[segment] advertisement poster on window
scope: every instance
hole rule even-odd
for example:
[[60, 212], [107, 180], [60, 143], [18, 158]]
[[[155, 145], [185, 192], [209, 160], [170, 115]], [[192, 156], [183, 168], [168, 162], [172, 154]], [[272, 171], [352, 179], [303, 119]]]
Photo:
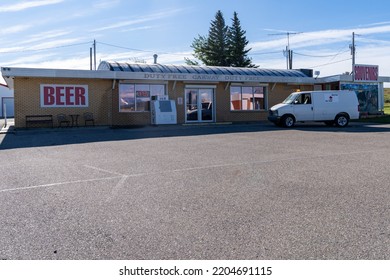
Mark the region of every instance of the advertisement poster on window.
[[150, 91], [136, 91], [136, 97], [139, 98], [143, 98], [141, 97], [148, 98], [150, 97]]
[[379, 89], [377, 84], [341, 84], [341, 89], [344, 90], [352, 90], [356, 92], [358, 98], [359, 104], [359, 111], [364, 113], [375, 114], [378, 112], [378, 93]]

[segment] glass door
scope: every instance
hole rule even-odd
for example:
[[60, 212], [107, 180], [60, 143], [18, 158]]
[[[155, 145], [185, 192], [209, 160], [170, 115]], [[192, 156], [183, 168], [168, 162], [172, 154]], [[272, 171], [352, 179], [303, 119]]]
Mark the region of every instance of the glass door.
[[213, 105], [214, 97], [214, 90], [209, 88], [187, 88], [185, 92], [186, 104], [186, 122], [210, 122], [214, 121]]

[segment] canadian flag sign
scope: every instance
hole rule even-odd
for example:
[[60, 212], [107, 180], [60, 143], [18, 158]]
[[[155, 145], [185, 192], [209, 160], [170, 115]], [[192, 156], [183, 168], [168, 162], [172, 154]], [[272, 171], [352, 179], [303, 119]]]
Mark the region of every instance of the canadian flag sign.
[[88, 107], [88, 85], [62, 85], [44, 84], [40, 84], [40, 101], [41, 107]]

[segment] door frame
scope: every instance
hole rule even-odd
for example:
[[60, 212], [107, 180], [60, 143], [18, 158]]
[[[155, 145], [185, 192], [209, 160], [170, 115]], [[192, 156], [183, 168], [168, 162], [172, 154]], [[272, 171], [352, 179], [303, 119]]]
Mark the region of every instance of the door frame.
[[[211, 123], [216, 121], [216, 105], [215, 107], [216, 101], [216, 85], [186, 85], [184, 89], [184, 113], [185, 123], [207, 123], [207, 122]], [[212, 110], [211, 108], [212, 116], [212, 120], [202, 120], [201, 109], [202, 111], [202, 103], [200, 98], [197, 98], [197, 108], [198, 114], [197, 112], [198, 117], [197, 120], [187, 120], [187, 90], [192, 90], [190, 89], [197, 90], [198, 90], [198, 97], [199, 95], [199, 91], [203, 89], [208, 89], [212, 90]]]

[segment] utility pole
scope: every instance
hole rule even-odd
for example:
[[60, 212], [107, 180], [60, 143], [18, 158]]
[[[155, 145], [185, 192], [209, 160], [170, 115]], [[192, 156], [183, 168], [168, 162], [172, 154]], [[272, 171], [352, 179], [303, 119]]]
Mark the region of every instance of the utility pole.
[[94, 70], [97, 70], [96, 65], [96, 41], [95, 38], [93, 43], [94, 55]]
[[289, 39], [291, 34], [292, 35], [298, 34], [301, 32], [283, 32], [285, 33], [269, 34], [267, 35], [287, 35], [287, 43], [286, 50], [284, 51], [286, 58], [286, 63], [287, 69], [292, 69], [293, 56], [293, 52], [294, 51], [290, 50], [290, 44]]
[[94, 69], [92, 67], [92, 56], [93, 50], [91, 46], [90, 48], [90, 70]]
[[352, 58], [352, 72], [351, 72], [353, 80], [354, 80], [355, 74], [355, 59], [356, 55], [355, 38], [355, 34], [353, 31], [352, 36], [352, 44], [350, 46]]
[[290, 53], [289, 46], [286, 46], [286, 50], [285, 50], [284, 54], [286, 57], [286, 69], [289, 69], [289, 57]]

